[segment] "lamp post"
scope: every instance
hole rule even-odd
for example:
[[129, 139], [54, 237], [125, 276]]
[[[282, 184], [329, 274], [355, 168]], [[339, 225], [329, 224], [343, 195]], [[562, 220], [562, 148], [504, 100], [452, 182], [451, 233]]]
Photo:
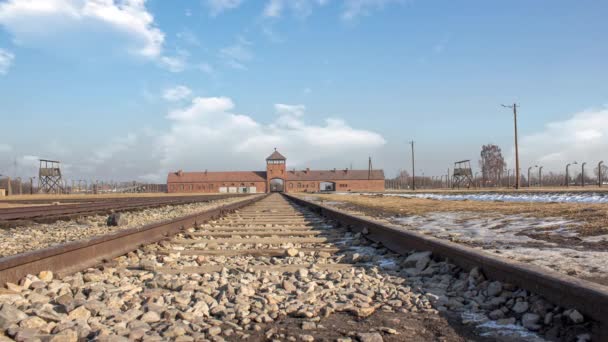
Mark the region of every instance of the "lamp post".
[[415, 143], [413, 140], [410, 142], [411, 148], [411, 152], [412, 170], [412, 190], [414, 191], [416, 190], [415, 179], [415, 163], [414, 144]]
[[474, 180], [476, 187], [479, 187], [479, 183], [477, 179], [477, 174], [480, 172], [475, 172], [474, 176]]
[[585, 178], [584, 180], [585, 174], [585, 168], [586, 162], [584, 162], [582, 163], [581, 180], [581, 186], [584, 187], [585, 185]]
[[539, 187], [542, 187], [542, 172], [543, 166], [540, 166], [539, 169], [539, 177], [538, 175], [539, 179], [538, 181], [539, 183]]
[[598, 187], [601, 187], [602, 185], [602, 167], [603, 161], [600, 161], [598, 164]]
[[33, 195], [34, 191], [33, 191], [34, 189], [33, 184], [33, 180], [37, 177], [29, 177], [30, 181], [30, 194]]
[[572, 164], [579, 164], [576, 161], [572, 163], [568, 163], [566, 166], [566, 170], [565, 183], [566, 187], [569, 187], [569, 166]]
[[510, 181], [510, 169], [505, 170], [507, 171], [507, 185], [509, 188], [511, 184]]
[[528, 186], [529, 189], [531, 184], [530, 176], [530, 172], [533, 167], [539, 167], [536, 165], [532, 166], [531, 165], [528, 169], [528, 178], [527, 180]]
[[515, 103], [511, 106], [501, 105], [506, 108], [512, 108], [513, 110], [514, 124], [514, 131], [515, 153], [515, 170], [516, 174], [515, 187], [517, 189], [519, 189], [520, 185], [520, 174], [519, 161], [518, 144], [518, 140], [517, 117], [517, 106], [519, 106]]

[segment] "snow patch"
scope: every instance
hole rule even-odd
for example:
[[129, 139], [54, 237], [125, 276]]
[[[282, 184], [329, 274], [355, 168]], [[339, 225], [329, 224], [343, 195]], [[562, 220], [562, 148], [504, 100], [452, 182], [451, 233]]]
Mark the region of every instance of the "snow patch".
[[[551, 202], [566, 203], [608, 203], [608, 194], [593, 192], [588, 193], [520, 193], [516, 194], [506, 193], [482, 193], [460, 194], [447, 194], [425, 193], [408, 194], [392, 193], [386, 193], [382, 196], [388, 196], [410, 198], [417, 198], [443, 200], [462, 201], [462, 200], [483, 201], [523, 202], [538, 202], [547, 203]], [[370, 193], [358, 193], [362, 195], [378, 195]], [[356, 195], [349, 193], [339, 193], [342, 195]]]

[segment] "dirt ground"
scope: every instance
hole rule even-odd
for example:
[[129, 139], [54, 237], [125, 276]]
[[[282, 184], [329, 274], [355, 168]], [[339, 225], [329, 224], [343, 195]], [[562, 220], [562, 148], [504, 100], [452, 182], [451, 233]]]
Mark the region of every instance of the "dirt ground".
[[555, 217], [560, 217], [580, 222], [580, 225], [573, 227], [581, 236], [588, 236], [608, 234], [608, 204], [560, 203], [514, 202], [450, 201], [445, 201], [430, 199], [410, 198], [375, 195], [315, 195], [325, 201], [341, 202], [355, 205], [360, 210], [364, 210], [368, 216], [384, 217], [388, 214], [396, 216], [423, 215], [432, 212], [477, 212], [486, 213], [493, 212], [508, 215], [523, 215], [542, 218]]
[[[443, 342], [488, 341], [496, 341], [495, 337], [491, 339], [482, 337], [475, 333], [472, 326], [464, 326], [455, 318], [448, 318], [440, 315], [417, 313], [378, 312], [367, 318], [358, 318], [342, 313], [335, 313], [318, 321], [316, 329], [302, 330], [302, 323], [305, 319], [288, 317], [266, 327], [258, 332], [253, 333], [247, 341], [265, 341], [266, 333], [271, 329], [278, 334], [283, 334], [287, 337], [291, 336], [296, 337], [297, 341], [301, 341], [300, 335], [312, 335], [315, 341], [335, 341], [339, 338], [351, 337], [353, 341], [357, 341], [357, 334], [362, 333], [378, 332], [383, 337], [383, 341], [388, 342], [410, 341], [414, 342], [439, 341]], [[389, 329], [394, 329], [396, 334], [388, 333]], [[228, 339], [228, 341], [242, 341], [242, 339]]]

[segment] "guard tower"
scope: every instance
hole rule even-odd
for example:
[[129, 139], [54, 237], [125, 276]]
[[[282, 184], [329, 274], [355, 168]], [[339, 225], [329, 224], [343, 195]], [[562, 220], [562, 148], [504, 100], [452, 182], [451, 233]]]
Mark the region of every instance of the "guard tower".
[[473, 183], [473, 174], [470, 163], [470, 160], [464, 160], [456, 162], [455, 161], [452, 181], [452, 188], [461, 187], [465, 187], [470, 188]]
[[278, 152], [275, 147], [274, 152], [270, 156], [266, 158], [267, 166], [267, 186], [268, 192], [282, 192], [285, 190], [286, 164], [286, 158]]
[[61, 183], [62, 177], [60, 167], [60, 162], [56, 161], [40, 159], [39, 170], [39, 175], [38, 182], [39, 192], [50, 193], [59, 193], [63, 192], [63, 188], [61, 187]]

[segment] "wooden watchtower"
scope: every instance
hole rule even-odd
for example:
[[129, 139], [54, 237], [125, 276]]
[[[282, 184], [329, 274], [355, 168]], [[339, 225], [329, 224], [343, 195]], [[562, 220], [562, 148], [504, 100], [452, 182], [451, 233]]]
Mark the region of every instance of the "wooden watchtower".
[[38, 182], [39, 192], [50, 193], [60, 193], [64, 191], [61, 185], [62, 177], [59, 161], [54, 161], [50, 160], [40, 159], [39, 170], [39, 175]]
[[461, 187], [465, 187], [470, 188], [473, 183], [473, 174], [472, 169], [470, 164], [470, 160], [463, 160], [454, 163], [454, 168], [452, 180], [452, 188]]

